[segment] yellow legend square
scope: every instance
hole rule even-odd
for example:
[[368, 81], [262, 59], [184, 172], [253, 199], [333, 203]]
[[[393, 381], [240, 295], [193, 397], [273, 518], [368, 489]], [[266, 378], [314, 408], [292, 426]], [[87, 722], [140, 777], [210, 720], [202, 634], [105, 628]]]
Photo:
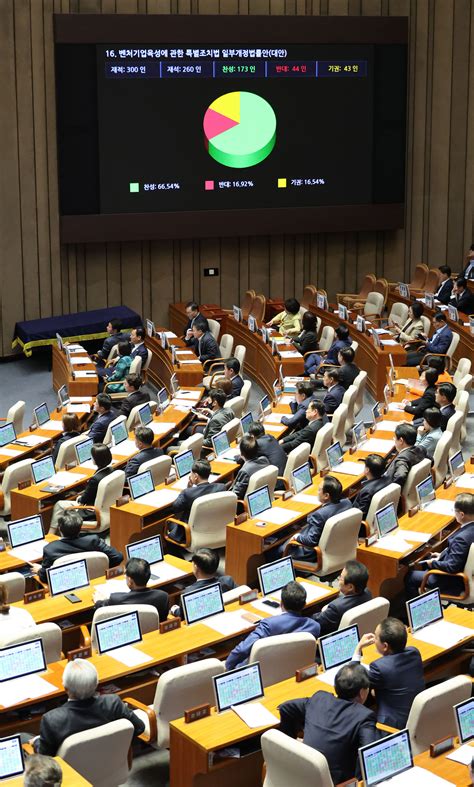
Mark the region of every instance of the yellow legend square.
[[286, 188], [287, 186], [287, 179], [285, 178], [278, 178], [278, 188]]

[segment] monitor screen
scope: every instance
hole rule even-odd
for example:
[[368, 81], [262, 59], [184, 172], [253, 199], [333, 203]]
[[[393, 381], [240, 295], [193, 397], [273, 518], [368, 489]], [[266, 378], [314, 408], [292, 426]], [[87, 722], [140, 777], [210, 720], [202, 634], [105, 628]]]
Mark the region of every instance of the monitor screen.
[[171, 388], [173, 395], [177, 394], [179, 390], [179, 382], [176, 374], [175, 373], [170, 377], [170, 382]]
[[338, 304], [338, 315], [341, 320], [347, 321], [348, 319], [348, 310], [346, 306], [342, 304]]
[[439, 589], [434, 589], [408, 601], [406, 605], [407, 609], [409, 623], [412, 633], [432, 623], [443, 619], [443, 612], [440, 597]]
[[138, 411], [139, 420], [143, 426], [147, 425], [153, 420], [153, 416], [150, 405], [147, 403], [141, 407]]
[[61, 404], [61, 405], [65, 406], [70, 400], [70, 398], [68, 392], [67, 385], [64, 385], [59, 388], [58, 393], [58, 397]]
[[238, 322], [242, 322], [242, 311], [239, 307], [234, 305], [232, 310], [234, 319]]
[[258, 574], [261, 593], [265, 596], [272, 594], [281, 589], [295, 579], [293, 564], [291, 557], [285, 557], [269, 564], [258, 567]]
[[92, 438], [80, 442], [75, 445], [75, 450], [78, 466], [83, 464], [91, 459], [91, 453], [94, 442]]
[[191, 624], [203, 620], [211, 616], [224, 612], [224, 605], [222, 595], [221, 585], [217, 582], [204, 588], [188, 592], [181, 595], [181, 604], [185, 615], [186, 623]]
[[154, 336], [155, 332], [155, 327], [154, 322], [148, 319], [147, 318], [145, 322], [147, 335], [151, 338]]
[[227, 451], [230, 447], [228, 436], [226, 431], [223, 431], [211, 438], [213, 444], [215, 455], [217, 456]]
[[160, 535], [156, 535], [126, 545], [127, 558], [140, 558], [146, 560], [150, 565], [163, 561], [163, 551], [161, 537]]
[[37, 461], [32, 463], [31, 467], [33, 478], [34, 483], [37, 484], [53, 476], [55, 472], [52, 456], [47, 456]]
[[115, 425], [111, 426], [111, 430], [114, 443], [115, 446], [128, 439], [128, 434], [126, 426], [126, 421], [124, 420]]
[[393, 503], [390, 503], [378, 510], [375, 514], [376, 527], [380, 538], [384, 537], [398, 527], [398, 521], [396, 511]]
[[326, 452], [329, 466], [332, 469], [343, 461], [343, 452], [340, 443], [336, 442], [329, 447]]
[[[50, 415], [48, 406], [45, 402], [40, 405], [34, 409], [34, 416], [38, 426], [39, 427], [44, 424], [50, 419]], [[61, 426], [58, 424], [58, 428]]]
[[18, 547], [44, 538], [44, 534], [41, 515], [40, 514], [14, 521], [7, 524], [9, 536], [9, 541], [12, 548]]
[[363, 442], [366, 438], [366, 429], [363, 421], [354, 424], [353, 430], [354, 442], [357, 444]]
[[435, 499], [436, 496], [432, 478], [431, 475], [415, 486], [420, 506], [422, 507], [431, 501]]
[[466, 743], [474, 738], [474, 698], [470, 698], [455, 705], [454, 708], [459, 738], [461, 743]]
[[263, 687], [259, 663], [257, 662], [213, 677], [217, 711], [221, 712], [234, 706], [260, 698], [264, 696]]
[[169, 397], [167, 389], [164, 387], [159, 390], [158, 395], [158, 400], [161, 407], [164, 407], [168, 405], [169, 401]]
[[356, 329], [360, 332], [365, 332], [365, 326], [366, 328], [365, 319], [360, 315], [358, 315], [356, 319]]
[[22, 774], [24, 770], [24, 759], [20, 735], [13, 735], [6, 738], [0, 739], [0, 779], [8, 779]]
[[252, 492], [247, 495], [247, 502], [250, 518], [254, 518], [272, 507], [269, 490], [268, 486], [263, 486]]
[[190, 473], [195, 460], [194, 459], [193, 450], [188, 450], [184, 452], [176, 455], [175, 454], [174, 461], [177, 477], [180, 478]]
[[382, 416], [381, 410], [381, 406], [379, 402], [377, 402], [372, 408], [372, 414], [374, 422], [378, 421]]
[[98, 622], [95, 625], [98, 648], [99, 653], [102, 654], [118, 648], [128, 646], [141, 641], [142, 637], [138, 612], [133, 611], [121, 615]]
[[41, 639], [35, 639], [30, 641], [10, 646], [0, 649], [0, 681], [4, 681], [20, 677], [39, 672], [46, 671], [46, 665], [43, 644]]
[[463, 456], [461, 450], [449, 458], [450, 471], [452, 476], [456, 478], [463, 474], [465, 470], [465, 466]]
[[64, 345], [63, 344], [62, 338], [59, 333], [56, 333], [56, 337], [57, 345], [59, 350], [63, 350]]
[[63, 594], [73, 590], [89, 586], [89, 579], [86, 559], [82, 559], [67, 564], [61, 565], [47, 569], [48, 581], [51, 596]]
[[256, 332], [257, 328], [257, 323], [254, 317], [250, 314], [249, 313], [247, 321], [248, 327], [251, 332]]
[[359, 641], [359, 633], [357, 625], [353, 625], [330, 634], [320, 637], [318, 642], [320, 650], [322, 663], [325, 670], [340, 666], [352, 660], [352, 657]]
[[0, 447], [7, 445], [15, 441], [16, 439], [16, 434], [15, 429], [13, 423], [7, 423], [0, 427]]
[[250, 427], [254, 421], [253, 416], [251, 412], [247, 412], [240, 420], [243, 435], [247, 434]]
[[150, 470], [148, 470], [130, 477], [129, 476], [128, 482], [132, 499], [135, 500], [154, 491], [154, 484], [152, 474]]
[[300, 492], [309, 487], [312, 486], [312, 479], [310, 467], [308, 462], [291, 471], [292, 473], [293, 485], [296, 493]]
[[259, 405], [262, 412], [263, 413], [269, 408], [270, 408], [271, 401], [270, 403], [270, 398], [267, 394], [265, 396], [261, 398]]
[[413, 760], [408, 729], [401, 731], [386, 737], [379, 741], [360, 748], [359, 752], [361, 767], [365, 787], [370, 787], [389, 780], [401, 773], [413, 767]]

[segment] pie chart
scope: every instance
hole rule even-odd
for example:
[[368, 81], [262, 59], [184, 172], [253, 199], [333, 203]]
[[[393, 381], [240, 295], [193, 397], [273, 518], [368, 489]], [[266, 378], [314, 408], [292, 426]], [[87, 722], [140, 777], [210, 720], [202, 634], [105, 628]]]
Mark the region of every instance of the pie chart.
[[243, 91], [225, 93], [213, 101], [205, 112], [203, 124], [205, 145], [211, 157], [221, 164], [234, 168], [241, 168], [253, 166], [261, 162], [271, 153], [276, 141], [276, 117], [273, 109], [267, 101], [257, 94]]

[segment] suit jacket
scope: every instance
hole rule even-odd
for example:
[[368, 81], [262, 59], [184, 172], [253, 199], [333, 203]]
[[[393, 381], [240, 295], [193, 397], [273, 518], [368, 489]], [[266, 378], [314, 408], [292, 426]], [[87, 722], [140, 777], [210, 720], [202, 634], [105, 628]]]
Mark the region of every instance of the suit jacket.
[[303, 530], [297, 535], [296, 539], [302, 546], [313, 547], [318, 545], [321, 536], [325, 525], [328, 519], [336, 514], [344, 512], [352, 507], [351, 501], [346, 498], [342, 498], [339, 503], [327, 503], [308, 516], [307, 520], [307, 524]]
[[377, 706], [377, 721], [381, 723], [401, 729], [405, 727], [410, 709], [416, 695], [425, 689], [422, 658], [416, 647], [407, 647], [403, 652], [384, 656], [371, 663], [369, 670], [369, 678], [371, 685], [375, 690]]
[[433, 336], [431, 340], [426, 343], [425, 352], [432, 352], [442, 354], [446, 352], [450, 345], [452, 338], [452, 331], [446, 324], [441, 331]]
[[61, 436], [56, 443], [53, 449], [52, 456], [53, 461], [55, 464], [59, 451], [62, 444], [75, 437], [79, 436], [80, 432], [74, 431], [72, 432], [63, 432]]
[[167, 619], [168, 613], [169, 600], [168, 593], [162, 590], [147, 587], [143, 589], [112, 593], [108, 599], [96, 602], [95, 607], [99, 608], [104, 606], [146, 604], [154, 607], [159, 614], [159, 620], [162, 622]]
[[142, 343], [133, 346], [131, 353], [132, 361], [135, 357], [140, 356], [142, 363], [141, 367], [142, 370], [148, 359], [148, 353], [144, 343]]
[[435, 294], [435, 298], [442, 304], [447, 305], [451, 297], [453, 286], [453, 279], [449, 278], [441, 284], [438, 290]]
[[266, 456], [260, 456], [255, 459], [246, 461], [238, 472], [236, 477], [230, 489], [237, 495], [238, 500], [243, 500], [247, 491], [250, 479], [252, 475], [265, 467], [268, 467], [270, 463]]
[[306, 331], [304, 330], [299, 336], [294, 338], [293, 341], [294, 346], [303, 356], [308, 352], [314, 352], [318, 351], [319, 347], [317, 336], [316, 332], [312, 331]]
[[334, 632], [338, 629], [341, 620], [345, 612], [350, 610], [372, 599], [371, 591], [366, 588], [363, 592], [352, 595], [344, 595], [342, 594], [333, 601], [329, 603], [325, 609], [313, 615], [313, 619], [319, 623], [322, 635]]
[[122, 553], [107, 543], [95, 533], [81, 533], [75, 538], [67, 538], [63, 537], [45, 545], [43, 552], [42, 565], [39, 573], [39, 577], [42, 582], [46, 582], [47, 578], [46, 570], [52, 566], [56, 559], [65, 556], [72, 556], [76, 555], [79, 560], [81, 557], [81, 553], [90, 551], [104, 553], [109, 559], [109, 567], [119, 566], [123, 559]]
[[283, 416], [281, 419], [281, 423], [288, 427], [295, 429], [299, 429], [307, 425], [306, 412], [309, 402], [315, 398], [313, 397], [308, 397], [302, 403], [292, 402], [290, 404], [290, 408], [292, 412], [292, 416]]
[[474, 259], [469, 259], [468, 263], [462, 272], [461, 276], [466, 279], [468, 280], [470, 279], [474, 279]]
[[398, 483], [402, 488], [407, 479], [410, 469], [416, 464], [426, 457], [426, 453], [422, 447], [416, 445], [404, 449], [399, 453], [395, 457], [387, 469], [384, 474], [384, 478], [388, 479], [388, 483]]
[[436, 405], [435, 397], [436, 391], [436, 386], [429, 386], [424, 391], [422, 396], [413, 400], [405, 406], [404, 410], [418, 418], [422, 417], [425, 410]]
[[424, 333], [424, 326], [422, 320], [414, 318], [415, 319], [410, 319], [403, 325], [400, 333], [398, 337], [399, 342], [403, 344], [417, 339], [419, 333]]
[[443, 432], [446, 430], [448, 422], [451, 416], [455, 414], [456, 410], [455, 406], [453, 404], [449, 404], [442, 408], [441, 409], [441, 423], [440, 425]]
[[425, 450], [427, 458], [433, 459], [434, 452], [436, 448], [437, 444], [443, 433], [441, 428], [435, 428], [426, 433], [422, 435], [418, 434], [417, 437], [417, 442], [416, 444], [420, 446]]
[[[203, 318], [203, 315], [199, 312], [192, 320], [188, 320], [184, 330], [184, 337], [186, 337], [187, 331], [191, 329], [196, 319]], [[198, 343], [193, 335], [188, 339], [184, 338], [185, 344], [189, 347], [193, 347]]]
[[257, 439], [258, 456], [264, 456], [268, 458], [269, 463], [278, 467], [278, 473], [281, 477], [285, 469], [287, 458], [286, 454], [279, 442], [273, 435], [266, 434]]
[[448, 538], [448, 542], [446, 548], [441, 553], [438, 559], [434, 560], [431, 565], [432, 568], [444, 571], [452, 574], [463, 571], [466, 563], [471, 544], [474, 543], [474, 520], [464, 525], [452, 535]]
[[333, 414], [337, 408], [342, 402], [345, 392], [344, 387], [339, 383], [328, 390], [323, 399], [327, 414]]
[[222, 408], [212, 413], [213, 414], [207, 423], [204, 432], [204, 445], [208, 446], [208, 447], [212, 445], [211, 438], [223, 430], [224, 425], [230, 422], [235, 417], [231, 408]]
[[360, 372], [360, 368], [354, 363], [343, 364], [343, 365], [339, 367], [340, 383], [346, 391], [350, 385], [354, 383], [354, 381]]
[[150, 396], [147, 392], [140, 390], [132, 392], [126, 399], [124, 399], [121, 403], [119, 414], [124, 415], [128, 418], [130, 414], [132, 409], [136, 406], [146, 403], [150, 401]]
[[231, 398], [235, 397], [240, 396], [244, 382], [239, 373], [238, 375], [234, 376], [231, 381], [232, 385]]
[[101, 480], [109, 475], [113, 472], [113, 468], [109, 466], [96, 471], [94, 475], [89, 478], [82, 494], [78, 498], [79, 505], [87, 505], [94, 506], [98, 487]]
[[280, 730], [291, 737], [296, 738], [299, 731], [304, 730], [304, 743], [316, 749], [326, 757], [334, 785], [349, 779], [355, 775], [359, 776], [358, 763], [358, 748], [378, 740], [379, 734], [376, 728], [376, 718], [374, 712], [362, 704], [338, 698], [326, 691], [319, 691], [311, 697], [284, 702], [279, 708], [281, 718]]
[[118, 334], [114, 334], [109, 336], [105, 339], [102, 347], [97, 354], [103, 359], [107, 360], [110, 351], [114, 346], [120, 342], [124, 342], [129, 340], [129, 335], [119, 332]]
[[88, 437], [92, 438], [95, 443], [102, 443], [105, 437], [109, 424], [116, 416], [115, 410], [111, 409], [111, 410], [100, 415], [93, 422], [88, 432]]
[[349, 339], [344, 340], [336, 339], [332, 344], [329, 349], [324, 362], [337, 365], [338, 363], [338, 354], [340, 350], [346, 347], [349, 347], [352, 341]]
[[125, 466], [125, 471], [126, 479], [138, 473], [140, 466], [146, 462], [164, 455], [163, 449], [150, 447], [142, 450], [130, 459]]
[[457, 308], [459, 312], [469, 315], [474, 313], [474, 296], [468, 288], [459, 296], [451, 296], [449, 303]]
[[360, 509], [363, 514], [363, 519], [366, 519], [373, 495], [388, 485], [389, 481], [383, 476], [380, 478], [371, 480], [363, 481], [360, 491], [353, 500], [353, 507]]
[[189, 517], [192, 506], [195, 500], [205, 495], [221, 492], [226, 490], [226, 485], [222, 483], [209, 483], [205, 482], [185, 489], [181, 492], [174, 502], [171, 507], [174, 516], [179, 514], [179, 518], [184, 522], [188, 522]]
[[204, 333], [198, 341], [195, 350], [201, 363], [217, 358], [220, 356], [219, 346], [213, 335], [209, 332]]
[[38, 750], [41, 754], [55, 756], [64, 740], [73, 734], [95, 728], [115, 720], [125, 719], [131, 722], [134, 728], [134, 738], [139, 735], [145, 730], [145, 725], [115, 693], [105, 695], [95, 695], [91, 698], [84, 700], [74, 700], [65, 702], [62, 706], [53, 709], [45, 713], [42, 717], [40, 725], [40, 734]]
[[[252, 632], [231, 651], [226, 661], [226, 669], [231, 670], [247, 663], [253, 644], [260, 639], [277, 635], [297, 632], [300, 633], [310, 633], [317, 639], [321, 630], [319, 624], [310, 618], [302, 616], [300, 613], [292, 612], [284, 612], [283, 614], [267, 618], [260, 621]], [[316, 652], [316, 640], [315, 642], [315, 654]]]
[[319, 418], [309, 423], [299, 430], [285, 437], [282, 442], [283, 450], [288, 454], [295, 448], [305, 442], [313, 446], [314, 440], [317, 433], [322, 427], [329, 422], [327, 416], [325, 415], [321, 418]]

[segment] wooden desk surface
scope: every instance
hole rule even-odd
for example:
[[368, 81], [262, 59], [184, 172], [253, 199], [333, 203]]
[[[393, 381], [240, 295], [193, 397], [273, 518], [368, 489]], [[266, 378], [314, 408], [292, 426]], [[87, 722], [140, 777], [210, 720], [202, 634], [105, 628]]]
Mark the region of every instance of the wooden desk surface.
[[[65, 353], [58, 348], [56, 344], [52, 344], [52, 381], [54, 390], [57, 392], [62, 385], [67, 385], [69, 395], [74, 396], [95, 396], [98, 391], [99, 378], [96, 374], [86, 378], [74, 378], [71, 373], [71, 369], [68, 363]], [[88, 363], [81, 367], [81, 370], [96, 371], [96, 367], [84, 350]]]
[[[61, 767], [63, 776], [62, 783], [62, 787], [93, 787], [93, 785], [85, 779], [66, 762], [61, 757], [56, 757], [54, 758]], [[23, 776], [22, 776], [2, 781], [2, 784], [7, 785], [7, 787], [21, 787], [24, 783]]]

